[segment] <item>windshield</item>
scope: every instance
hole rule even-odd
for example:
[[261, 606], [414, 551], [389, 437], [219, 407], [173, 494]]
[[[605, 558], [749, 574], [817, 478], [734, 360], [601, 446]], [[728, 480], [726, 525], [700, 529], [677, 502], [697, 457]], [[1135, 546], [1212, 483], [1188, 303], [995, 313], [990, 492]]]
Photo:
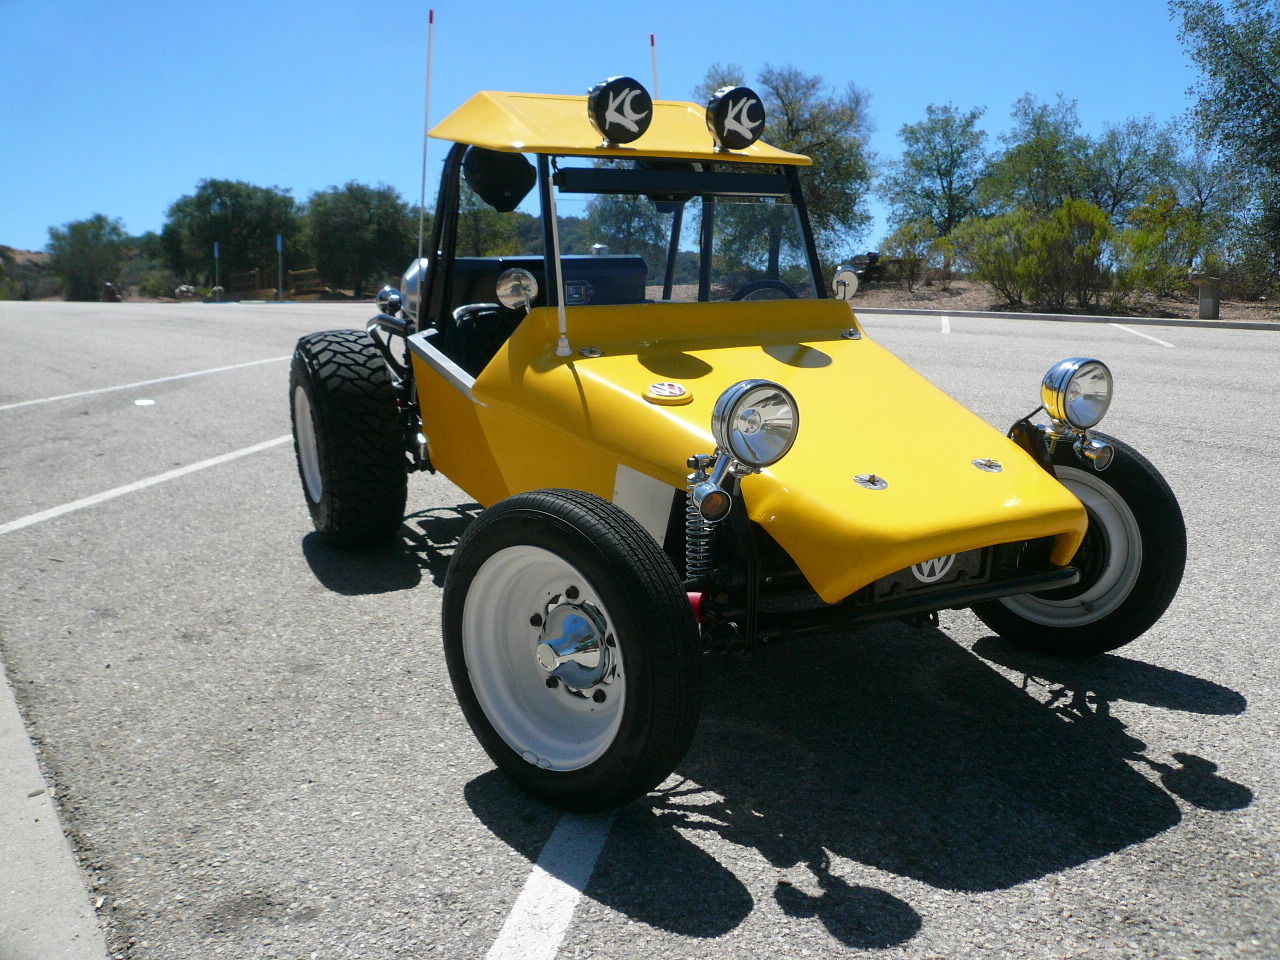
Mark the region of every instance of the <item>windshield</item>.
[[555, 164], [557, 222], [567, 290], [566, 304], [575, 305], [572, 276], [583, 268], [580, 257], [606, 257], [627, 275], [642, 275], [646, 302], [718, 301], [750, 299], [813, 298], [817, 289], [807, 255], [802, 226], [787, 177], [771, 168], [743, 168], [742, 164], [719, 164], [715, 170], [702, 169], [702, 164], [638, 160], [598, 161], [564, 158]]

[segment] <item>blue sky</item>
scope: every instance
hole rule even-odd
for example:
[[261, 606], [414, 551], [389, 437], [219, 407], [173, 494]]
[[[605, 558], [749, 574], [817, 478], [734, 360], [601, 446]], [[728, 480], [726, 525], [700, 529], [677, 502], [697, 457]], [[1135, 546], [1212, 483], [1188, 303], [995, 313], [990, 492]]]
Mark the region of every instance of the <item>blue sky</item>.
[[[208, 177], [288, 187], [296, 198], [352, 180], [393, 186], [412, 202], [419, 196], [427, 4], [396, 0], [231, 0], [199, 4], [178, 0], [0, 0], [0, 244], [42, 250], [50, 227], [100, 212], [121, 219], [132, 234], [161, 228], [169, 205]], [[1008, 125], [1012, 103], [1025, 92], [1047, 101], [1060, 92], [1078, 102], [1080, 119], [1089, 133], [1136, 115], [1172, 121], [1186, 111], [1195, 77], [1163, 0], [1079, 0], [1075, 2], [899, 0], [889, 4], [744, 0], [732, 3], [509, 2], [505, 0], [436, 1], [433, 123], [479, 88], [580, 94], [598, 79], [621, 72], [650, 83], [649, 33], [656, 33], [661, 97], [688, 98], [712, 62], [742, 64], [750, 81], [764, 64], [794, 65], [839, 89], [851, 81], [871, 93], [875, 152], [888, 159], [899, 154], [898, 128], [923, 118], [927, 103], [985, 106], [989, 146]], [[444, 149], [432, 146], [429, 197]], [[862, 241], [872, 249], [885, 229], [881, 219]]]

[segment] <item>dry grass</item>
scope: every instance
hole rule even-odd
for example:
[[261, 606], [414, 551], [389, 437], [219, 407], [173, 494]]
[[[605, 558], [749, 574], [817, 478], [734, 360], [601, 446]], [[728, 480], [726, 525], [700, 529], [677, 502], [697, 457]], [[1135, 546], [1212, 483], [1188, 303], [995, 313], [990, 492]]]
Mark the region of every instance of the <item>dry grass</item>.
[[[985, 285], [968, 281], [954, 281], [946, 292], [936, 283], [926, 286], [918, 286], [910, 293], [897, 284], [879, 283], [860, 289], [854, 299], [854, 306], [930, 309], [948, 311], [1007, 311], [1014, 309], [1003, 303], [997, 293]], [[1151, 317], [1193, 319], [1198, 317], [1198, 302], [1194, 298], [1149, 300], [1127, 311], [1126, 315]], [[1280, 322], [1280, 306], [1275, 301], [1254, 303], [1223, 300], [1220, 309], [1220, 318], [1224, 320], [1266, 322]], [[1110, 313], [1102, 309], [1090, 312]]]

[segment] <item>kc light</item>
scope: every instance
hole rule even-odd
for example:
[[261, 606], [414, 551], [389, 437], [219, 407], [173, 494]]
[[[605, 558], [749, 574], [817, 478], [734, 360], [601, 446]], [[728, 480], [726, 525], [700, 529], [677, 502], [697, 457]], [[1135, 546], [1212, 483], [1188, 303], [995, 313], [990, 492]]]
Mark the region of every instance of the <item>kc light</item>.
[[1112, 376], [1107, 366], [1099, 360], [1084, 358], [1069, 358], [1059, 362], [1048, 371], [1042, 383], [1042, 402], [1046, 411], [1051, 418], [1079, 429], [1087, 429], [1096, 425], [1106, 413], [1111, 401], [1113, 386]]
[[740, 381], [727, 389], [717, 401], [712, 414], [712, 431], [719, 448], [750, 468], [756, 469], [768, 466], [778, 461], [790, 450], [798, 430], [798, 411], [793, 397], [784, 387], [772, 381], [756, 379]]

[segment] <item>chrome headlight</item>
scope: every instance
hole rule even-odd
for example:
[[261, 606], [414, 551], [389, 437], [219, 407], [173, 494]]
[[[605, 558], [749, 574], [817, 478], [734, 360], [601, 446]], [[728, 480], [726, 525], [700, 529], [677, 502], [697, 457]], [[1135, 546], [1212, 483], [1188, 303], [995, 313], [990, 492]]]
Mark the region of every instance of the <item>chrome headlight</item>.
[[1107, 366], [1099, 360], [1084, 358], [1069, 358], [1059, 362], [1048, 371], [1042, 383], [1042, 402], [1048, 415], [1055, 420], [1067, 423], [1079, 429], [1087, 429], [1096, 425], [1106, 413], [1111, 401], [1113, 386], [1112, 376]]
[[740, 381], [727, 389], [717, 401], [712, 414], [712, 431], [719, 448], [752, 469], [768, 466], [778, 461], [790, 450], [798, 430], [798, 412], [794, 399], [788, 390], [775, 382], [757, 379]]

